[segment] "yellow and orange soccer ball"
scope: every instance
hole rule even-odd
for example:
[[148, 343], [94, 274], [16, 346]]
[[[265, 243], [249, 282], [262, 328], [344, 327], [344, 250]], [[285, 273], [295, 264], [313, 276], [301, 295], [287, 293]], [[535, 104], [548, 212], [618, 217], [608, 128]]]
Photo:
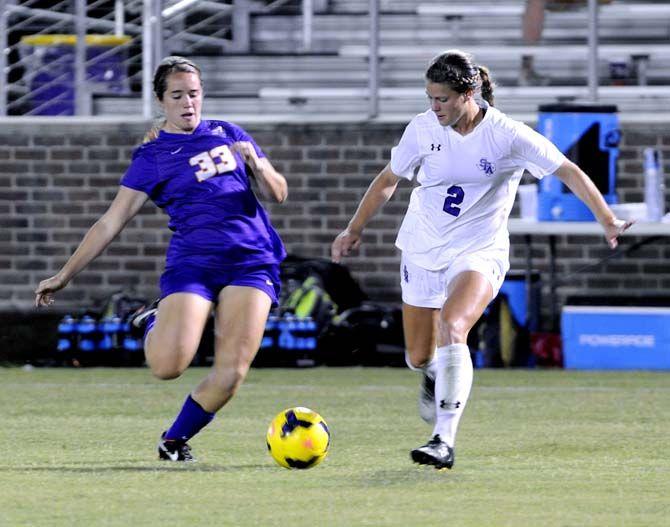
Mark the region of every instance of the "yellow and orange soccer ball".
[[280, 412], [271, 422], [267, 431], [266, 440], [269, 452], [276, 462], [283, 467], [290, 469], [308, 469], [317, 465], [326, 457], [330, 444], [330, 433], [327, 425], [323, 418], [316, 412], [304, 407], [293, 407]]

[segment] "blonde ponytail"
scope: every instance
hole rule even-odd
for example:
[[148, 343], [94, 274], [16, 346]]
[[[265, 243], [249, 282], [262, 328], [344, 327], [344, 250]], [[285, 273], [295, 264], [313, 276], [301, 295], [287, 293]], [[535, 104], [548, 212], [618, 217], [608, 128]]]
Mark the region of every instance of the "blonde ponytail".
[[146, 143], [157, 139], [160, 131], [165, 125], [167, 121], [163, 119], [163, 122], [159, 124], [156, 124], [144, 135], [142, 143]]

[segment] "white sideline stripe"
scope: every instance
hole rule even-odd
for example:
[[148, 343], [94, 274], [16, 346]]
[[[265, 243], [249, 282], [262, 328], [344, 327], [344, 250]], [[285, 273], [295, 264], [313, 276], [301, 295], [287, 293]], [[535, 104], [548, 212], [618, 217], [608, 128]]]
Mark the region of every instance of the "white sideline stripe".
[[[573, 392], [577, 393], [584, 392], [619, 392], [623, 389], [618, 386], [607, 387], [587, 386], [553, 387], [502, 386], [498, 387], [486, 386], [478, 386], [476, 380], [473, 385], [473, 389], [484, 392], [493, 392], [498, 393], [502, 392], [515, 393], [558, 393]], [[418, 383], [416, 387], [380, 385], [368, 385], [356, 387], [358, 389], [366, 391], [383, 392], [393, 391], [394, 393], [400, 391], [405, 392], [418, 393]], [[324, 386], [302, 385], [273, 385], [273, 388], [284, 389], [297, 389], [308, 392], [323, 392]], [[670, 387], [659, 387], [649, 388], [642, 387], [633, 389], [626, 388], [627, 391], [644, 392], [654, 392], [665, 391], [670, 392]], [[267, 390], [267, 385], [250, 383], [241, 385], [243, 387]], [[341, 386], [331, 387], [338, 390]], [[502, 369], [499, 371], [511, 371]]]
[[[486, 392], [533, 393], [593, 392], [620, 392], [621, 390], [639, 392], [670, 392], [670, 387], [658, 387], [648, 388], [642, 387], [633, 389], [616, 386], [608, 387], [581, 386], [559, 387], [498, 386], [478, 386], [476, 380], [473, 386], [476, 390]], [[27, 387], [34, 388], [43, 388], [66, 387], [70, 389], [95, 387], [120, 389], [125, 388], [138, 387], [156, 389], [164, 387], [159, 384], [155, 385], [151, 384], [143, 385], [117, 383], [97, 383], [73, 385], [69, 383], [62, 383], [30, 382], [19, 382], [3, 383], [3, 387], [23, 388]], [[418, 386], [365, 385], [356, 388], [367, 391], [384, 392], [393, 391], [394, 393], [400, 391], [405, 392], [418, 393]], [[299, 390], [309, 392], [323, 392], [324, 386], [288, 384], [290, 385], [272, 385], [273, 388], [289, 390]], [[248, 382], [241, 385], [242, 389], [252, 389], [267, 390], [269, 384]], [[343, 385], [331, 387], [339, 390]], [[510, 370], [500, 369], [501, 372]]]
[[[553, 392], [557, 393], [570, 392], [620, 392], [625, 388], [620, 387], [591, 387], [583, 386], [561, 387], [477, 387], [475, 382], [474, 389], [482, 391], [499, 392]], [[660, 391], [664, 392], [666, 391], [670, 392], [670, 387], [647, 388], [641, 387], [630, 390], [628, 387], [624, 389], [636, 392], [650, 392], [655, 393]]]
[[595, 313], [600, 314], [604, 313], [615, 314], [647, 314], [651, 315], [664, 314], [670, 314], [670, 307], [633, 306], [563, 306], [563, 313]]
[[42, 382], [29, 380], [29, 375], [37, 375], [41, 372], [48, 370], [48, 368], [36, 368], [30, 372], [25, 374], [26, 378], [25, 382], [2, 383], [3, 386], [39, 388], [49, 388], [66, 387], [70, 390], [75, 390], [79, 388], [84, 388], [88, 389], [92, 386], [99, 388], [125, 389], [134, 387], [151, 389], [162, 388], [160, 384], [156, 385], [150, 384], [137, 384], [115, 383], [96, 383], [98, 382], [73, 384], [68, 382], [59, 383], [55, 382]]

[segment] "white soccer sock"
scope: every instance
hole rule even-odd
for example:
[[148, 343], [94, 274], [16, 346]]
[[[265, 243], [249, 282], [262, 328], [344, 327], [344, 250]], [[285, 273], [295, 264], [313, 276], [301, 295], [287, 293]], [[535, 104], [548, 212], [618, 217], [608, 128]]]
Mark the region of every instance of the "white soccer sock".
[[436, 354], [434, 354], [430, 361], [422, 367], [417, 367], [413, 366], [410, 360], [409, 355], [407, 351], [405, 351], [405, 360], [407, 365], [410, 370], [417, 372], [422, 373], [426, 375], [432, 379], [435, 379], [436, 375]]
[[473, 368], [468, 346], [464, 344], [453, 344], [437, 348], [436, 355], [435, 402], [436, 406], [436, 420], [433, 435], [439, 434], [441, 439], [446, 442], [449, 446], [453, 447], [459, 422], [469, 396], [473, 379]]

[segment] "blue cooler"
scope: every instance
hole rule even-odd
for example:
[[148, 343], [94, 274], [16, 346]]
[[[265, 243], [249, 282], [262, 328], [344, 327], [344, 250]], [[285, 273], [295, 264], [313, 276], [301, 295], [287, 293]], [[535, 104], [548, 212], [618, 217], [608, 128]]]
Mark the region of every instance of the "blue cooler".
[[506, 275], [503, 283], [500, 289], [499, 293], [507, 296], [511, 312], [516, 322], [521, 326], [530, 331], [536, 331], [538, 327], [539, 323], [540, 289], [540, 276], [539, 272], [535, 270], [528, 276], [526, 271], [510, 270]]
[[[615, 188], [616, 182], [616, 164], [618, 156], [618, 147], [621, 135], [617, 114], [617, 107], [613, 105], [596, 105], [552, 104], [539, 106], [537, 131], [546, 137], [560, 149], [569, 159], [577, 164], [592, 180], [609, 204], [617, 203]], [[587, 207], [554, 175], [548, 175], [539, 182], [538, 205], [538, 221], [594, 221], [594, 216]]]
[[590, 306], [586, 305], [574, 306], [566, 305], [562, 312], [562, 333], [564, 364], [565, 368], [580, 369], [626, 370], [631, 369], [670, 370], [670, 307], [640, 306]]

